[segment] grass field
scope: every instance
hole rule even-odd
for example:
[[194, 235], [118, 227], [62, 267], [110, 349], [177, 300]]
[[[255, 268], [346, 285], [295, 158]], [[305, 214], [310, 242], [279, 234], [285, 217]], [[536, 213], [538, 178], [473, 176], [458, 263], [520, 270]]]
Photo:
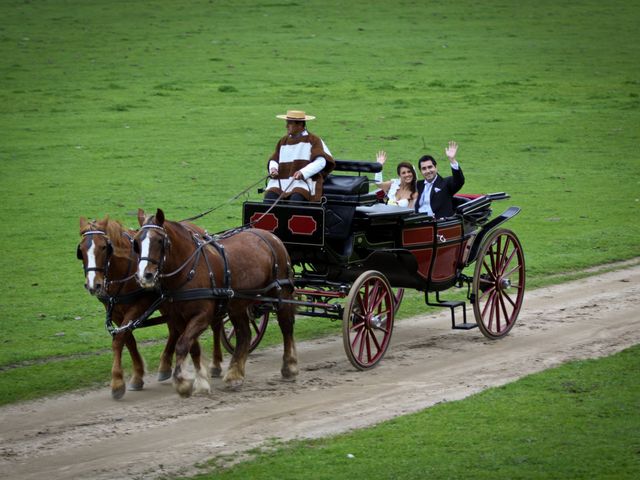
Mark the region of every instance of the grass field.
[[[459, 159], [467, 177], [464, 192], [508, 191], [513, 198], [499, 207], [516, 204], [523, 212], [507, 225], [519, 234], [525, 250], [530, 287], [563, 279], [556, 274], [640, 256], [640, 153], [640, 37], [637, 31], [640, 3], [627, 1], [453, 2], [219, 1], [5, 1], [0, 6], [0, 404], [107, 382], [110, 365], [109, 337], [104, 329], [102, 307], [83, 290], [82, 269], [75, 257], [79, 216], [101, 217], [107, 213], [134, 228], [136, 208], [163, 208], [170, 219], [181, 219], [222, 203], [264, 175], [266, 159], [284, 128], [274, 115], [298, 107], [318, 117], [309, 128], [323, 137], [337, 158], [371, 160], [380, 148], [390, 153], [388, 173], [401, 160], [414, 161], [427, 151], [442, 159], [445, 143], [452, 138], [460, 144]], [[213, 232], [240, 224], [240, 200], [224, 206], [198, 223]], [[151, 370], [159, 354], [164, 326], [138, 332]], [[410, 295], [400, 313], [407, 316], [424, 310], [419, 295]], [[298, 330], [312, 336], [335, 325], [302, 322]]]

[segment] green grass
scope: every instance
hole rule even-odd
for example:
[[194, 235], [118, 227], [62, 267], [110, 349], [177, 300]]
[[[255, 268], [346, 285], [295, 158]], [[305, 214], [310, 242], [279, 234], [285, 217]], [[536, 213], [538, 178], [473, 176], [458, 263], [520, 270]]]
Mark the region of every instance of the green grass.
[[480, 393], [461, 401], [443, 403], [418, 413], [397, 418], [369, 428], [329, 438], [276, 444], [252, 452], [253, 459], [228, 469], [223, 465], [231, 459], [224, 457], [214, 459], [202, 467], [207, 473], [192, 478], [200, 479], [243, 479], [247, 478], [314, 479], [355, 478], [380, 479], [446, 479], [450, 478], [505, 479], [569, 478], [630, 479], [640, 476], [640, 385], [635, 372], [640, 371], [640, 345], [604, 359], [574, 362]]
[[[102, 307], [84, 292], [81, 266], [75, 258], [79, 217], [111, 216], [134, 228], [136, 208], [163, 208], [170, 219], [181, 219], [222, 203], [264, 175], [266, 160], [284, 128], [274, 115], [299, 107], [318, 117], [309, 127], [323, 137], [337, 158], [372, 160], [381, 147], [389, 152], [389, 173], [402, 160], [416, 161], [427, 150], [442, 159], [445, 142], [454, 138], [460, 145], [459, 157], [467, 178], [466, 192], [508, 191], [513, 199], [495, 206], [497, 212], [511, 204], [522, 206], [522, 213], [507, 224], [523, 240], [530, 286], [559, 281], [557, 274], [640, 256], [639, 188], [640, 86], [638, 19], [640, 4], [622, 1], [538, 2], [401, 2], [91, 1], [5, 1], [0, 4], [0, 291], [0, 390], [6, 403], [108, 380], [109, 344]], [[241, 199], [217, 210], [198, 222], [213, 233], [240, 224]], [[68, 382], [66, 363], [102, 351], [97, 362], [81, 362], [77, 382]], [[425, 312], [420, 294], [410, 294], [400, 313], [404, 316]], [[162, 326], [135, 333], [140, 340], [161, 342], [166, 333]], [[18, 388], [15, 377], [60, 378], [54, 382], [21, 382]], [[316, 320], [309, 336], [336, 328]], [[145, 347], [145, 355], [152, 367], [158, 350]]]

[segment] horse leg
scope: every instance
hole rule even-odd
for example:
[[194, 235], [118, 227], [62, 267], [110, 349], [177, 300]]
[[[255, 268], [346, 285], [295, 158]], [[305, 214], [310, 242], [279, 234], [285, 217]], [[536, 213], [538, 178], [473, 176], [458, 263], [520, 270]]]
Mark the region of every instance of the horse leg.
[[201, 348], [198, 339], [195, 337], [190, 349], [190, 353], [193, 363], [196, 377], [193, 389], [196, 393], [202, 393], [200, 392], [210, 393], [211, 389], [209, 384], [207, 371], [202, 362]]
[[168, 380], [172, 376], [172, 360], [177, 341], [180, 335], [176, 328], [170, 324], [168, 325], [169, 335], [165, 347], [161, 355], [158, 371], [157, 378], [158, 382]]
[[235, 330], [236, 336], [236, 347], [230, 362], [229, 368], [224, 378], [227, 387], [234, 389], [238, 388], [243, 384], [245, 375], [245, 366], [248, 355], [251, 335], [249, 323], [250, 319], [246, 306], [239, 308], [229, 309], [229, 316]]
[[213, 347], [212, 364], [210, 370], [211, 377], [216, 378], [221, 377], [222, 372], [222, 368], [221, 366], [223, 359], [221, 344], [221, 335], [223, 335], [223, 319], [216, 319], [211, 327], [213, 332]]
[[144, 381], [144, 361], [137, 347], [137, 343], [132, 333], [133, 332], [126, 332], [125, 343], [132, 359], [133, 374], [128, 384], [128, 390], [133, 391], [138, 391], [143, 389]]
[[208, 324], [207, 311], [203, 312], [193, 317], [189, 322], [186, 328], [177, 341], [175, 349], [176, 359], [176, 365], [173, 374], [173, 379], [176, 390], [182, 397], [188, 397], [192, 394], [194, 382], [195, 381], [184, 377], [183, 366], [186, 356], [191, 352], [195, 345], [197, 345], [196, 366], [194, 360], [194, 366], [196, 369], [196, 376], [200, 376], [200, 381], [210, 390], [206, 372], [203, 373], [199, 355], [200, 351], [199, 344], [195, 343], [200, 334], [207, 328]]
[[295, 320], [295, 306], [291, 304], [282, 303], [277, 312], [278, 323], [283, 336], [284, 351], [281, 372], [284, 379], [295, 379], [299, 372], [295, 342], [293, 333]]
[[125, 384], [123, 376], [122, 361], [122, 352], [124, 344], [124, 333], [116, 334], [112, 339], [112, 344], [113, 360], [111, 374], [111, 394], [113, 399], [119, 400], [125, 395]]

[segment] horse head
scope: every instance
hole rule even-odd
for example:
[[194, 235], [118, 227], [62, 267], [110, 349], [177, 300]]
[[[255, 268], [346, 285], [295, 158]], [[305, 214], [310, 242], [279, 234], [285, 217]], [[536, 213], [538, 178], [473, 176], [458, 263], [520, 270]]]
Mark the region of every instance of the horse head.
[[85, 287], [91, 295], [99, 295], [104, 293], [106, 281], [106, 272], [108, 268], [110, 259], [113, 253], [113, 246], [108, 235], [106, 226], [108, 222], [108, 217], [100, 221], [89, 221], [82, 216], [80, 219], [80, 234], [82, 238], [77, 247], [77, 258], [83, 261], [83, 266], [85, 274]]
[[170, 240], [164, 227], [165, 221], [164, 213], [161, 209], [157, 209], [156, 215], [145, 216], [144, 210], [138, 209], [138, 220], [141, 227], [134, 238], [134, 250], [139, 256], [136, 278], [140, 286], [147, 289], [157, 288], [159, 285], [159, 275], [165, 262], [167, 253], [170, 248]]

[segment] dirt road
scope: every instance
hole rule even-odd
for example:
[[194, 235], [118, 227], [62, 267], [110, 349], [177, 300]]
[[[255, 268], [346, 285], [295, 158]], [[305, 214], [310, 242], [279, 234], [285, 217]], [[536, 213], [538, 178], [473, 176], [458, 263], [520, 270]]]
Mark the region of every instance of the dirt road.
[[152, 478], [165, 474], [195, 472], [192, 464], [218, 455], [238, 453], [275, 438], [283, 439], [322, 436], [374, 424], [392, 417], [419, 410], [439, 402], [460, 399], [491, 386], [500, 385], [569, 360], [605, 356], [640, 342], [640, 264], [630, 268], [528, 293], [518, 323], [506, 339], [488, 342], [477, 329], [466, 331], [451, 330], [448, 311], [441, 314], [406, 320], [397, 324], [390, 348], [380, 367], [368, 372], [356, 372], [347, 360], [339, 337], [298, 344], [301, 372], [296, 383], [281, 382], [279, 374], [281, 348], [253, 353], [247, 367], [248, 380], [239, 392], [226, 391], [217, 379], [211, 394], [182, 399], [175, 394], [170, 383], [159, 383], [150, 375], [143, 392], [128, 392], [122, 401], [111, 401], [109, 389], [87, 391], [0, 409], [0, 476], [5, 479]]

